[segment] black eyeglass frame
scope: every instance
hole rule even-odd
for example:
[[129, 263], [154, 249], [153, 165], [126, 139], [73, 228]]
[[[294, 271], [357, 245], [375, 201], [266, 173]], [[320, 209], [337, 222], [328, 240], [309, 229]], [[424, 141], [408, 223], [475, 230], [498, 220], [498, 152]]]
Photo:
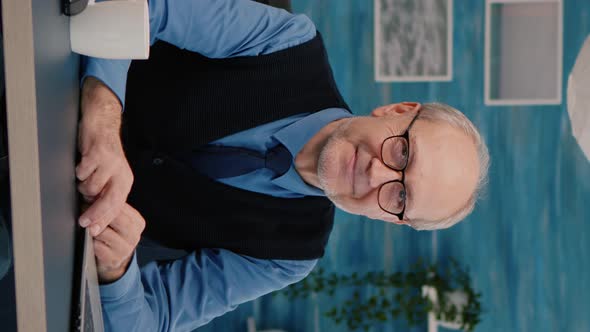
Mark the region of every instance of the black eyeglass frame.
[[[403, 188], [404, 192], [406, 192], [405, 179], [405, 169], [407, 168], [410, 157], [411, 150], [410, 147], [409, 132], [412, 126], [417, 119], [419, 114], [418, 110], [416, 114], [413, 118], [405, 132], [403, 134], [399, 135], [390, 136], [383, 140], [381, 147], [381, 160], [385, 166], [395, 171], [401, 172], [402, 174], [401, 180], [394, 180], [383, 183], [379, 188], [377, 200], [380, 208], [387, 213], [396, 216], [399, 220], [403, 220], [404, 214], [406, 207], [406, 197], [404, 197], [403, 207], [401, 213], [394, 213], [389, 211], [382, 206], [379, 198], [383, 187], [388, 184], [397, 182], [401, 184]], [[405, 164], [401, 169], [397, 169], [386, 163], [383, 157], [383, 150], [386, 141], [396, 138], [400, 138], [400, 137], [405, 139], [407, 143], [407, 158]]]

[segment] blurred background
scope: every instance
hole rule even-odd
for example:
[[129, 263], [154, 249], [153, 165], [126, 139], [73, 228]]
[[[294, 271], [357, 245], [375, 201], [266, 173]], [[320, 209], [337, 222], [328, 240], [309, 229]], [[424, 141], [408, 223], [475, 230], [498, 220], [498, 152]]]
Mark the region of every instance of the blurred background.
[[[486, 2], [482, 0], [431, 1], [357, 0], [294, 0], [292, 6], [293, 12], [309, 15], [323, 36], [338, 86], [355, 114], [366, 114], [379, 105], [402, 101], [445, 102], [461, 110], [478, 126], [488, 144], [492, 160], [488, 191], [465, 221], [450, 229], [436, 232], [421, 232], [339, 212], [325, 256], [318, 265], [328, 273], [353, 273], [406, 271], [419, 259], [444, 267], [452, 257], [468, 269], [474, 289], [482, 294], [483, 316], [475, 331], [590, 331], [590, 166], [572, 134], [566, 104], [567, 79], [581, 46], [590, 32], [590, 4], [589, 0], [532, 1], [540, 6], [527, 7], [490, 3], [489, 60], [486, 64]], [[258, 330], [277, 328], [287, 331], [349, 331], [345, 324], [338, 325], [322, 314], [351, 297], [351, 290], [341, 289], [331, 298], [320, 293], [306, 299], [290, 300], [286, 296], [270, 295], [238, 307], [235, 311], [215, 320], [197, 331], [246, 331], [246, 318], [254, 316]], [[426, 323], [410, 328], [403, 319], [372, 325], [369, 331], [427, 331]], [[360, 289], [360, 301], [370, 298], [376, 291], [369, 286]]]

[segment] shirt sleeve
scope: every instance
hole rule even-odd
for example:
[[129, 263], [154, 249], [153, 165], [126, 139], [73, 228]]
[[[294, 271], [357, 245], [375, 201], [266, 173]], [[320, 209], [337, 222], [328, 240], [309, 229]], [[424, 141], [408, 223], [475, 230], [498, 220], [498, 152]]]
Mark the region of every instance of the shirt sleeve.
[[[160, 40], [176, 45], [177, 47], [200, 53], [211, 58], [220, 58], [266, 54], [301, 44], [312, 39], [316, 33], [315, 27], [309, 18], [303, 15], [295, 15], [283, 10], [268, 6], [249, 0], [149, 0], [150, 29], [150, 43]], [[126, 79], [131, 60], [111, 60], [88, 57], [83, 60], [83, 70], [81, 82], [88, 76], [93, 76], [105, 83], [117, 96], [124, 106]]]
[[191, 331], [207, 323], [214, 318], [234, 309], [240, 304], [249, 301], [303, 279], [315, 266], [317, 260], [292, 261], [288, 260], [264, 260], [236, 254], [222, 249], [205, 249], [166, 264], [151, 262], [139, 270], [135, 255], [126, 274], [116, 282], [100, 286], [105, 332], [160, 331]]

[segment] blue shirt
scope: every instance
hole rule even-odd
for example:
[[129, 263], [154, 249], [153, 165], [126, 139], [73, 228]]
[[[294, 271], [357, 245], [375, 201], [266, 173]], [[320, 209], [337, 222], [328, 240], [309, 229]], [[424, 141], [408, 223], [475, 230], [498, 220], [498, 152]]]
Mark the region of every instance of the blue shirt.
[[[100, 287], [105, 327], [106, 331], [191, 331], [243, 303], [284, 287], [305, 277], [315, 265], [317, 260], [292, 261], [288, 260], [264, 260], [236, 254], [225, 249], [203, 249], [195, 253], [166, 264], [149, 263], [140, 270], [135, 255], [124, 276], [114, 283]], [[151, 43], [160, 40], [212, 57], [252, 56], [270, 53], [306, 42], [315, 36], [315, 27], [308, 18], [246, 0], [150, 0]], [[321, 128], [330, 122], [351, 115], [344, 110], [332, 108], [309, 115], [304, 113], [247, 130], [218, 140], [217, 144], [245, 147], [263, 152], [281, 142], [295, 156], [307, 141]], [[280, 197], [299, 197], [307, 195], [323, 195], [322, 191], [305, 183], [292, 166], [287, 173], [275, 179], [270, 170], [260, 170], [241, 176], [222, 180], [226, 184], [248, 190]], [[131, 61], [87, 58], [83, 77], [93, 76], [101, 80], [111, 88], [123, 103], [127, 71]]]
[[[271, 149], [280, 143], [285, 146], [292, 156], [296, 156], [305, 144], [324, 126], [332, 121], [352, 116], [349, 112], [343, 109], [335, 108], [329, 108], [313, 114], [300, 114], [266, 124], [225, 137], [212, 143], [230, 146], [247, 148], [265, 154], [267, 150]], [[283, 175], [275, 178], [275, 174], [272, 170], [264, 168], [241, 176], [218, 180], [232, 186], [247, 190], [284, 198], [296, 198], [306, 196], [325, 196], [323, 191], [304, 182], [295, 169], [292, 163], [290, 169]]]

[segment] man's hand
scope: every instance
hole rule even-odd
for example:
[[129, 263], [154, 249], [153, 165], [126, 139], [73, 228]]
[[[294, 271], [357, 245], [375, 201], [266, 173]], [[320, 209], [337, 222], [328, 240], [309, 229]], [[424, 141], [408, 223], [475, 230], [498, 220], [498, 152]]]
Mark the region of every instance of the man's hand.
[[100, 283], [109, 283], [117, 280], [125, 274], [136, 246], [145, 227], [145, 221], [138, 211], [129, 205], [125, 203], [120, 213], [105, 230], [93, 239], [97, 266], [97, 270]]
[[89, 76], [85, 81], [82, 91], [82, 118], [79, 124], [79, 130], [78, 147], [82, 157], [76, 168], [76, 175], [80, 182], [78, 189], [87, 201], [92, 203], [89, 209], [81, 215], [79, 222], [82, 227], [90, 227], [90, 235], [96, 235], [101, 233], [119, 213], [125, 202], [130, 191], [133, 181], [133, 175], [123, 151], [120, 135], [122, 107], [116, 95], [103, 83]]

